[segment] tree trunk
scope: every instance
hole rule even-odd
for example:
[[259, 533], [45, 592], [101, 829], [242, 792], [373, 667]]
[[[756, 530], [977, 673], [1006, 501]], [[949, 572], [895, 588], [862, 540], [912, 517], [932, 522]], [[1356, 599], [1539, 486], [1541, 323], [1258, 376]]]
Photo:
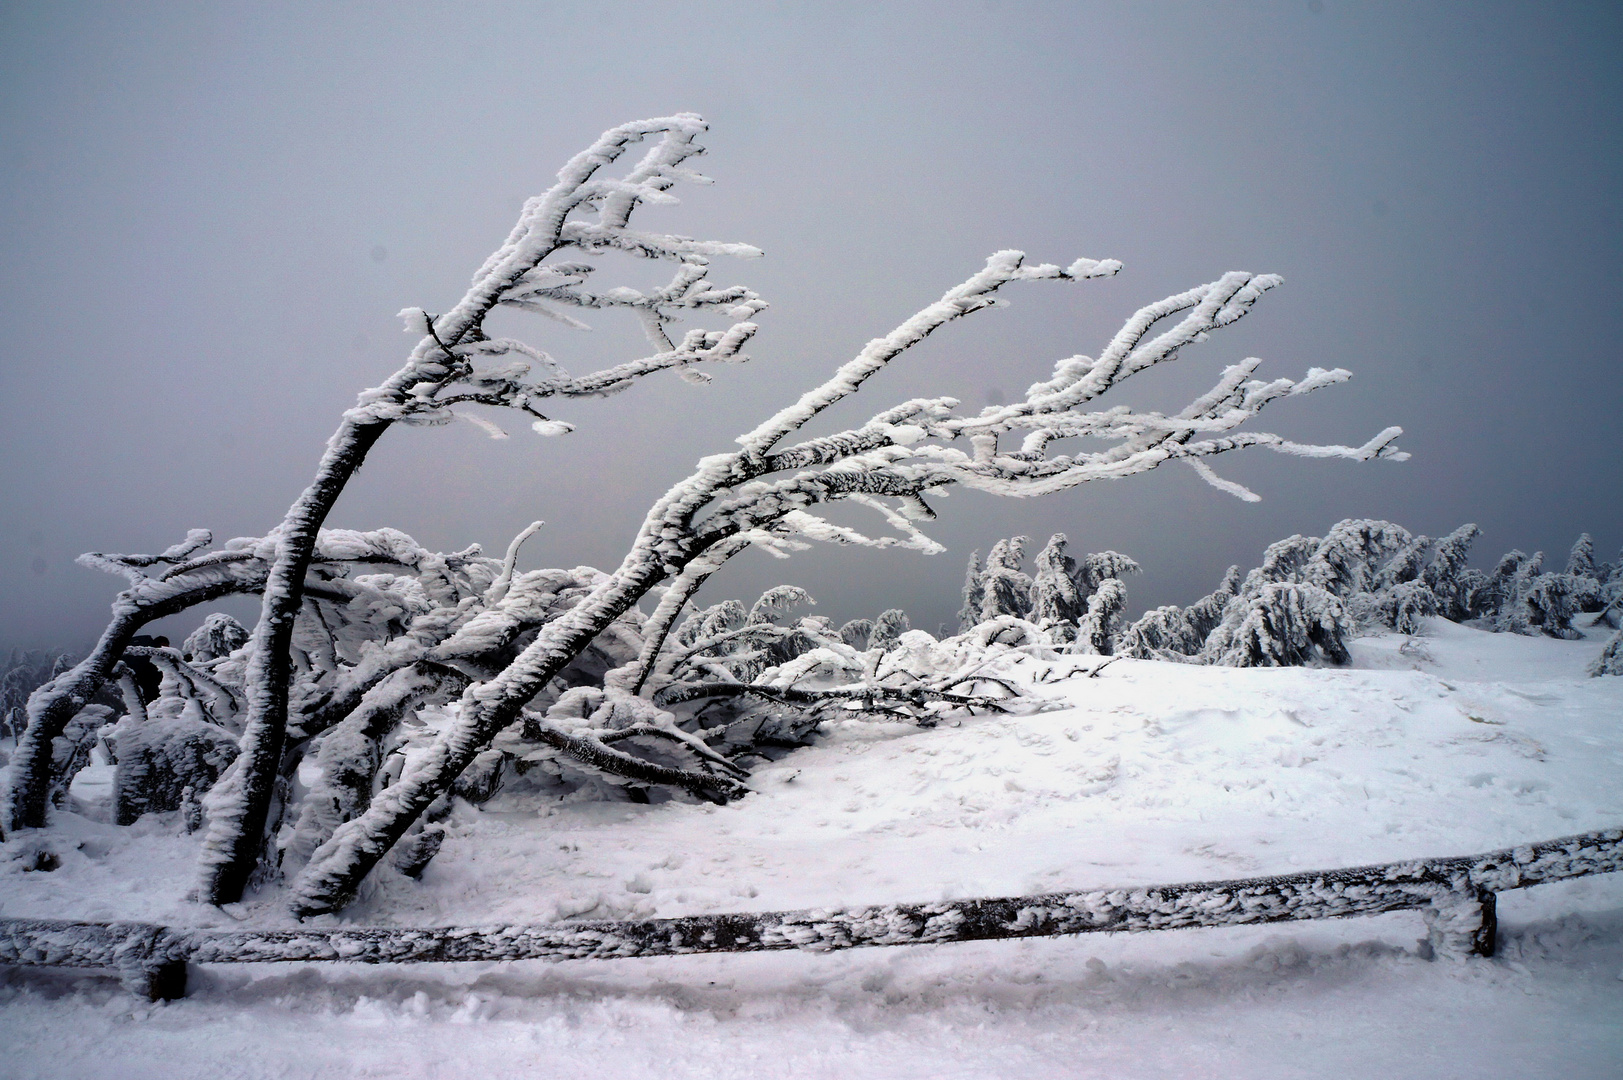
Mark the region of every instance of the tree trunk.
[[378, 419], [359, 422], [347, 417], [328, 444], [314, 483], [304, 491], [285, 518], [278, 538], [277, 553], [265, 586], [260, 619], [254, 630], [251, 660], [245, 677], [248, 708], [236, 781], [242, 793], [229, 810], [211, 819], [201, 858], [200, 897], [210, 904], [238, 901], [264, 855], [267, 838], [281, 823], [269, 819], [284, 746], [291, 665], [289, 650], [295, 621], [302, 605], [304, 581], [322, 524], [346, 485], [391, 421]]

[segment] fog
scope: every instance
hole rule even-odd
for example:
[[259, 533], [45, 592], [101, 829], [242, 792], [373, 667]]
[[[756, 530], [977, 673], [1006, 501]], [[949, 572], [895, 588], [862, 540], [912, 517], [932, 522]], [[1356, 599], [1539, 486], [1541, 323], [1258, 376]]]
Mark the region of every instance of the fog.
[[[547, 520], [520, 565], [617, 565], [650, 501], [712, 453], [1008, 246], [1045, 261], [1116, 257], [1127, 267], [1109, 282], [1026, 285], [1006, 293], [1013, 305], [956, 323], [874, 382], [833, 421], [850, 423], [914, 394], [952, 394], [975, 406], [1016, 396], [1064, 356], [1096, 352], [1135, 307], [1239, 268], [1286, 277], [1245, 320], [1106, 402], [1177, 406], [1242, 356], [1265, 357], [1263, 375], [1299, 377], [1309, 366], [1350, 368], [1353, 382], [1271, 407], [1260, 426], [1298, 439], [1359, 444], [1389, 423], [1403, 426], [1407, 463], [1300, 460], [1251, 451], [1215, 463], [1264, 499], [1243, 504], [1177, 467], [1028, 502], [955, 494], [929, 529], [948, 554], [818, 548], [783, 563], [751, 551], [711, 580], [706, 596], [748, 598], [776, 582], [806, 586], [836, 622], [899, 605], [930, 631], [952, 619], [965, 558], [1003, 535], [1066, 532], [1077, 550], [1122, 550], [1145, 567], [1129, 584], [1132, 609], [1196, 599], [1234, 562], [1253, 566], [1266, 543], [1348, 517], [1383, 517], [1434, 536], [1468, 520], [1483, 526], [1479, 562], [1515, 546], [1560, 560], [1581, 530], [1610, 558], [1623, 540], [1623, 378], [1614, 355], [1623, 177], [1618, 8], [1575, 4], [960, 4], [5, 4], [0, 19], [0, 397], [0, 644], [81, 649], [98, 633], [120, 580], [75, 566], [80, 551], [156, 552], [198, 526], [224, 537], [263, 534], [304, 486], [342, 410], [397, 367], [412, 344], [394, 313], [407, 305], [442, 311], [565, 160], [615, 123], [689, 109], [707, 117], [710, 187], [683, 186], [680, 206], [645, 208], [642, 226], [759, 245], [764, 260], [715, 260], [714, 281], [752, 285], [769, 301], [748, 365], [717, 367], [707, 388], [656, 375], [617, 397], [560, 404], [552, 414], [578, 427], [569, 437], [490, 439], [471, 425], [390, 430], [335, 510], [333, 527], [399, 527], [435, 549], [501, 548], [531, 519]], [[581, 371], [648, 352], [636, 328], [597, 312], [589, 335], [527, 316], [499, 314], [499, 325]], [[601, 284], [649, 280], [647, 266], [605, 258]]]

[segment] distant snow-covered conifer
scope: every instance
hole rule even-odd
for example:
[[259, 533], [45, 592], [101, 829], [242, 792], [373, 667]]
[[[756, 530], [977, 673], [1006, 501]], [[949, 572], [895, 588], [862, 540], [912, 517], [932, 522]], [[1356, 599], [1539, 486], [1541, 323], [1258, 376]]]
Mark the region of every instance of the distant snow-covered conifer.
[[1373, 592], [1381, 583], [1381, 570], [1394, 556], [1408, 548], [1415, 540], [1408, 531], [1390, 522], [1368, 519], [1346, 519], [1332, 526], [1302, 569], [1302, 580], [1344, 599], [1359, 593]]
[[858, 651], [867, 651], [874, 626], [873, 620], [861, 618], [848, 621], [839, 628], [839, 636], [846, 645]]
[[869, 640], [869, 650], [883, 652], [894, 648], [903, 634], [907, 633], [911, 628], [910, 622], [905, 612], [899, 609], [887, 609], [875, 621]]
[[1114, 551], [1090, 553], [1078, 562], [1076, 574], [1078, 589], [1084, 596], [1090, 596], [1105, 581], [1111, 579], [1123, 580], [1127, 575], [1141, 573], [1140, 565], [1127, 556]]
[[1086, 612], [1077, 629], [1076, 651], [1087, 654], [1114, 655], [1121, 630], [1122, 618], [1127, 600], [1127, 589], [1120, 579], [1114, 576], [1103, 578], [1088, 599]]
[[1029, 610], [1032, 579], [1021, 571], [1025, 547], [1029, 540], [1025, 535], [998, 540], [988, 554], [981, 577], [981, 591], [982, 595], [979, 621], [988, 621], [1005, 615], [1023, 619]]
[[1421, 579], [1438, 601], [1441, 615], [1458, 623], [1472, 617], [1470, 598], [1472, 591], [1482, 583], [1467, 575], [1469, 550], [1481, 531], [1475, 523], [1468, 523], [1457, 528], [1434, 543], [1431, 558], [1422, 572]]
[[1170, 605], [1148, 611], [1122, 632], [1119, 652], [1124, 655], [1142, 659], [1198, 657], [1211, 633], [1221, 622], [1224, 611], [1239, 589], [1242, 581], [1239, 566], [1230, 566], [1217, 589], [1186, 608]]
[[961, 605], [957, 615], [960, 633], [966, 633], [980, 621], [984, 591], [979, 549], [970, 554], [961, 593]]
[[1571, 549], [1564, 572], [1572, 577], [1586, 577], [1593, 578], [1597, 577], [1593, 538], [1587, 532], [1580, 535]]
[[1064, 533], [1055, 533], [1035, 558], [1036, 570], [1030, 590], [1030, 621], [1050, 631], [1064, 624], [1073, 630], [1086, 612], [1086, 601], [1078, 589], [1076, 580], [1077, 564], [1066, 552], [1067, 539]]

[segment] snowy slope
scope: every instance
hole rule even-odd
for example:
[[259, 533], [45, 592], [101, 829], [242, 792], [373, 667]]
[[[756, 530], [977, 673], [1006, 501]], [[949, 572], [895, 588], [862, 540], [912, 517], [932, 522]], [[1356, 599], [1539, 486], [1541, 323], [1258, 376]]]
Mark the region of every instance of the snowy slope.
[[[456, 812], [444, 849], [419, 883], [387, 874], [344, 919], [417, 925], [806, 907], [1218, 878], [1472, 852], [1623, 823], [1623, 679], [1584, 677], [1597, 644], [1489, 634], [1434, 620], [1423, 638], [1359, 638], [1351, 670], [1238, 670], [1121, 660], [1086, 678], [1098, 658], [1020, 664], [1035, 690], [1069, 706], [1032, 715], [976, 717], [933, 732], [854, 722], [756, 775], [757, 794], [727, 807], [585, 803], [539, 807], [517, 794]], [[213, 968], [186, 1001], [149, 1009], [97, 975], [8, 971], [0, 995], [0, 1037], [14, 1075], [174, 1075], [177, 1059], [201, 1075], [414, 1075], [621, 1075], [1318, 1076], [1369, 1068], [1394, 1076], [1623, 1075], [1623, 884], [1614, 875], [1505, 895], [1502, 956], [1461, 966], [1420, 960], [1418, 914], [1279, 927], [865, 951], [548, 965], [382, 968]], [[198, 922], [204, 915], [185, 901], [195, 840], [162, 819], [125, 830], [62, 814], [63, 867], [47, 875], [0, 863], [0, 914]], [[231, 913], [260, 924], [286, 922], [273, 897]], [[99, 776], [89, 774], [73, 790], [93, 810]]]

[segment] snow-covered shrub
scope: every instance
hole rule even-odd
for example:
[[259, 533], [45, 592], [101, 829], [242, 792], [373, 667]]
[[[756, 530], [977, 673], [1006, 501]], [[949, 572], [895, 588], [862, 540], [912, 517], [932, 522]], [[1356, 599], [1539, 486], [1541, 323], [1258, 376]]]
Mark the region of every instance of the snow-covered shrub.
[[1227, 605], [1240, 589], [1242, 580], [1238, 566], [1230, 566], [1217, 589], [1185, 608], [1170, 605], [1148, 611], [1123, 631], [1117, 652], [1122, 655], [1140, 659], [1178, 659], [1199, 657], [1210, 633], [1221, 623]]
[[1623, 675], [1623, 630], [1619, 630], [1607, 642], [1600, 653], [1588, 668], [1591, 676], [1616, 675]]
[[1121, 655], [1138, 659], [1171, 659], [1190, 656], [1199, 651], [1204, 639], [1196, 640], [1191, 624], [1184, 610], [1176, 605], [1167, 605], [1147, 611], [1123, 631], [1119, 651]]
[[1420, 578], [1436, 599], [1442, 616], [1453, 621], [1460, 622], [1472, 617], [1471, 596], [1484, 583], [1480, 572], [1470, 570], [1467, 564], [1470, 547], [1482, 531], [1477, 525], [1468, 522], [1433, 543], [1431, 558], [1422, 571]]
[[1494, 631], [1572, 639], [1582, 636], [1573, 625], [1573, 620], [1585, 607], [1601, 611], [1605, 606], [1602, 587], [1593, 577], [1544, 572], [1544, 552], [1537, 552], [1530, 558], [1517, 549], [1504, 555], [1473, 597], [1472, 610], [1483, 626]]
[[[1571, 638], [1579, 635], [1572, 621], [1583, 610], [1615, 624], [1613, 612], [1623, 613], [1623, 574], [1608, 564], [1593, 561], [1593, 542], [1586, 534], [1575, 544], [1564, 574], [1545, 573], [1542, 554], [1507, 553], [1488, 574], [1465, 565], [1472, 544], [1482, 530], [1470, 523], [1433, 542], [1384, 520], [1348, 519], [1333, 525], [1324, 538], [1296, 535], [1269, 545], [1260, 564], [1241, 580], [1233, 567], [1221, 588], [1184, 610], [1172, 605], [1148, 611], [1122, 633], [1118, 651], [1137, 658], [1214, 661], [1220, 656], [1265, 658], [1269, 664], [1294, 654], [1321, 662], [1345, 651], [1338, 644], [1306, 651], [1290, 646], [1234, 650], [1232, 636], [1241, 625], [1292, 627], [1297, 623], [1284, 612], [1265, 620], [1260, 613], [1271, 605], [1259, 602], [1269, 585], [1307, 585], [1339, 601], [1339, 617], [1318, 599], [1302, 609], [1304, 594], [1293, 595], [1288, 606], [1292, 611], [1320, 610], [1327, 641], [1340, 640], [1356, 629], [1383, 626], [1408, 635], [1422, 633], [1424, 617], [1439, 616], [1497, 631]], [[1220, 642], [1214, 632], [1221, 621], [1225, 628]], [[1283, 603], [1283, 594], [1275, 594], [1273, 605]]]
[[1402, 634], [1413, 635], [1421, 632], [1421, 618], [1440, 614], [1442, 610], [1437, 598], [1423, 583], [1413, 580], [1385, 587], [1371, 596], [1370, 612], [1380, 623]]
[[90, 763], [91, 753], [97, 743], [102, 731], [113, 715], [113, 710], [105, 705], [91, 704], [83, 707], [73, 716], [62, 733], [53, 740], [52, 751], [50, 796], [53, 803], [60, 804], [77, 773]]
[[1012, 615], [1002, 615], [979, 623], [965, 636], [984, 647], [999, 645], [1012, 648], [1034, 646], [1042, 648], [1052, 648], [1056, 643], [1044, 628], [1031, 622]]
[[117, 762], [114, 776], [114, 813], [117, 824], [130, 825], [144, 814], [180, 810], [199, 803], [238, 754], [237, 738], [217, 726], [185, 715], [131, 723], [128, 719], [115, 727], [111, 739]]
[[1325, 590], [1312, 585], [1288, 582], [1262, 585], [1254, 594], [1243, 594], [1230, 602], [1222, 623], [1207, 641], [1203, 655], [1211, 662], [1227, 666], [1297, 666], [1322, 663], [1343, 664], [1350, 659], [1344, 642], [1352, 630], [1340, 599]]
[[201, 663], [225, 657], [248, 642], [250, 635], [247, 629], [231, 616], [223, 613], [212, 613], [184, 640], [181, 650], [186, 659], [194, 663]]
[[1528, 611], [1527, 623], [1549, 636], [1567, 639], [1581, 638], [1582, 634], [1573, 627], [1572, 620], [1580, 611], [1579, 597], [1583, 595], [1583, 583], [1590, 579], [1575, 579], [1568, 574], [1539, 574], [1528, 583], [1522, 602]]

